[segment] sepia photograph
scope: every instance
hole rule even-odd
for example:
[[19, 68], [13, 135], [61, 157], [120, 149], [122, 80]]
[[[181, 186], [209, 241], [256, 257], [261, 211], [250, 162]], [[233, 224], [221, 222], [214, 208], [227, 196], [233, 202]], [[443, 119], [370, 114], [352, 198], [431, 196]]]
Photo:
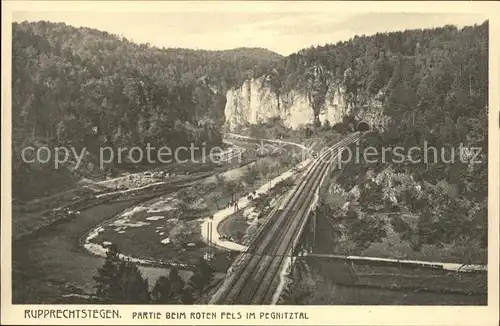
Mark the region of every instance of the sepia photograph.
[[[408, 12], [293, 11], [282, 5], [279, 10], [212, 10], [127, 11], [115, 10], [21, 10], [12, 12], [10, 137], [11, 155], [10, 286], [12, 305], [62, 305], [70, 310], [23, 309], [23, 317], [34, 322], [41, 318], [121, 318], [123, 311], [97, 309], [98, 305], [144, 305], [130, 316], [134, 319], [156, 319], [146, 308], [156, 305], [195, 305], [260, 305], [289, 307], [256, 319], [308, 319], [307, 313], [296, 306], [488, 306], [489, 194], [489, 81], [490, 19], [485, 13]], [[194, 309], [178, 318], [210, 319], [210, 313]], [[243, 315], [236, 310], [212, 316], [239, 320]], [[92, 305], [83, 310], [74, 310], [68, 305]]]

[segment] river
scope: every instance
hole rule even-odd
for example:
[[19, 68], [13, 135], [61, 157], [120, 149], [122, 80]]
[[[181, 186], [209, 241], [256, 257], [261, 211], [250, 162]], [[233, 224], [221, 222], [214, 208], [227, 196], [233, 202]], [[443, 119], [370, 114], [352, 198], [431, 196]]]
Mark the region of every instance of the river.
[[[81, 244], [82, 237], [97, 225], [113, 217], [125, 209], [145, 200], [135, 197], [124, 201], [103, 203], [83, 211], [76, 217], [50, 226], [38, 232], [14, 242], [12, 251], [13, 285], [13, 303], [41, 303], [57, 301], [64, 294], [75, 292], [93, 293], [94, 282], [93, 278], [98, 268], [103, 265], [104, 259], [90, 254]], [[148, 278], [151, 287], [158, 277], [169, 273], [169, 268], [164, 268], [140, 266], [143, 275]], [[245, 165], [221, 173], [228, 179], [236, 179], [242, 176], [249, 165]], [[188, 270], [179, 270], [179, 274], [186, 280], [191, 276], [192, 272]], [[215, 176], [205, 178], [202, 182], [206, 183], [215, 181]]]
[[[138, 199], [121, 202], [101, 204], [84, 211], [73, 219], [49, 227], [33, 235], [22, 239], [13, 244], [13, 296], [13, 303], [34, 303], [49, 302], [53, 296], [69, 285], [82, 290], [87, 293], [93, 292], [93, 278], [98, 268], [102, 266], [104, 259], [89, 254], [80, 244], [81, 237], [96, 225], [112, 217], [126, 208], [138, 202]], [[150, 284], [154, 284], [155, 280], [162, 275], [168, 275], [169, 268], [141, 267], [144, 276], [149, 279]], [[180, 270], [181, 276], [186, 279], [190, 276], [191, 272]]]

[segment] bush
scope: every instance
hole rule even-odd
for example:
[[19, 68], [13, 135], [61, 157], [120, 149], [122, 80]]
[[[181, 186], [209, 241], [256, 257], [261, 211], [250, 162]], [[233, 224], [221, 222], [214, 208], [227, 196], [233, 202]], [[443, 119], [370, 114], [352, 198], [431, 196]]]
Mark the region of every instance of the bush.
[[131, 304], [146, 303], [150, 301], [148, 285], [148, 280], [144, 279], [139, 269], [133, 262], [125, 261], [120, 258], [120, 254], [118, 248], [113, 244], [108, 249], [105, 261], [103, 266], [99, 268], [97, 273], [94, 277], [97, 296], [112, 303], [127, 303]]
[[194, 272], [189, 281], [189, 286], [192, 290], [193, 296], [196, 298], [200, 298], [203, 294], [206, 289], [212, 282], [214, 278], [214, 270], [212, 266], [208, 262], [201, 258], [196, 266], [196, 267]]
[[152, 297], [155, 303], [164, 304], [179, 304], [184, 302], [184, 291], [185, 283], [181, 277], [180, 277], [176, 268], [172, 268], [170, 272], [168, 277], [164, 276], [158, 278], [152, 290]]
[[356, 219], [351, 222], [348, 227], [348, 232], [349, 238], [353, 240], [356, 244], [358, 248], [366, 248], [373, 242], [379, 242], [387, 236], [384, 221], [370, 216], [366, 216], [360, 219]]
[[400, 235], [403, 240], [407, 238], [408, 232], [411, 230], [409, 225], [398, 215], [394, 215], [391, 220], [391, 224], [395, 232], [396, 232]]

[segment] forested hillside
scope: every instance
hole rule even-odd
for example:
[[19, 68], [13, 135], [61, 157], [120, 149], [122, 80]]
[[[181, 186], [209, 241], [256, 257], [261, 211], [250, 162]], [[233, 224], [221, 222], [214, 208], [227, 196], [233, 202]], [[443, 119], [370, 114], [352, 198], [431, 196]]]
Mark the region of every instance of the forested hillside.
[[476, 110], [484, 110], [487, 104], [488, 78], [488, 22], [479, 26], [459, 28], [452, 26], [446, 26], [441, 28], [409, 30], [402, 32], [380, 33], [370, 36], [356, 36], [350, 40], [302, 50], [287, 57], [273, 65], [272, 69], [267, 72], [267, 83], [279, 94], [293, 89], [300, 90], [308, 95], [314, 112], [318, 115], [324, 103], [326, 92], [331, 85], [341, 85], [345, 87], [348, 98], [346, 103], [361, 111], [371, 97], [377, 97], [384, 100], [389, 114], [407, 121], [409, 116], [412, 125], [419, 125], [426, 119], [431, 117], [426, 115], [430, 111], [440, 111], [437, 116], [431, 116], [438, 124], [443, 123], [442, 118], [450, 113], [454, 116], [476, 116]]
[[[317, 119], [324, 106], [327, 91], [338, 86], [345, 89], [346, 104], [354, 116], [366, 108], [374, 98], [382, 101], [384, 112], [392, 121], [378, 138], [369, 140], [383, 145], [422, 146], [424, 141], [434, 147], [482, 146], [483, 164], [471, 166], [438, 164], [405, 166], [434, 183], [445, 177], [461, 185], [466, 178], [470, 183], [461, 187], [480, 197], [486, 196], [487, 172], [488, 30], [488, 24], [459, 29], [453, 26], [354, 37], [347, 41], [302, 50], [285, 58], [267, 50], [245, 48], [226, 51], [212, 51], [177, 49], [161, 49], [144, 44], [139, 45], [118, 36], [88, 28], [76, 28], [61, 24], [38, 22], [13, 25], [13, 115], [14, 185], [30, 185], [40, 174], [27, 171], [43, 171], [42, 175], [57, 179], [65, 174], [36, 164], [23, 164], [20, 159], [19, 150], [28, 145], [43, 146], [70, 145], [78, 148], [87, 147], [92, 154], [100, 146], [143, 146], [147, 143], [176, 146], [188, 142], [216, 144], [220, 142], [220, 128], [224, 121], [225, 94], [228, 89], [239, 86], [245, 79], [266, 75], [265, 81], [277, 96], [293, 89], [306, 94]], [[465, 172], [476, 177], [463, 178]], [[85, 171], [72, 171], [77, 174]]]
[[[347, 164], [332, 182], [350, 203], [349, 210], [342, 212], [341, 207], [321, 207], [338, 229], [346, 228], [344, 247], [349, 248], [354, 242], [358, 254], [365, 249], [380, 255], [381, 247], [367, 249], [371, 243], [382, 242], [394, 251], [396, 247], [407, 254], [401, 243], [406, 243], [422, 257], [448, 258], [452, 261], [486, 261], [487, 236], [488, 156], [488, 22], [481, 25], [459, 29], [453, 26], [430, 29], [378, 34], [366, 37], [356, 37], [346, 42], [306, 49], [290, 56], [280, 62], [279, 66], [270, 72], [268, 79], [278, 93], [296, 88], [307, 94], [317, 118], [322, 109], [326, 92], [332, 85], [346, 88], [346, 106], [350, 106], [354, 120], [356, 113], [369, 109], [369, 102], [375, 98], [383, 104], [381, 108], [390, 119], [382, 131], [366, 135], [359, 149], [361, 153], [369, 146], [376, 149], [375, 163], [363, 160]], [[402, 153], [408, 154], [413, 147], [412, 160], [394, 161], [390, 153], [383, 162], [381, 150], [402, 147]], [[394, 233], [399, 234], [402, 242], [387, 243], [386, 237], [394, 240]], [[386, 233], [385, 219], [391, 220], [392, 225]]]
[[[348, 125], [359, 120], [365, 110], [380, 110], [388, 119], [386, 124], [376, 131], [365, 135], [359, 145], [351, 145], [352, 160], [333, 172], [317, 212], [329, 220], [333, 228], [325, 233], [339, 232], [336, 244], [323, 250], [348, 253], [395, 257], [485, 263], [487, 259], [488, 223], [488, 21], [479, 25], [460, 28], [453, 26], [377, 34], [370, 36], [356, 36], [348, 41], [305, 49], [274, 63], [261, 80], [278, 96], [292, 92], [299, 92], [306, 96], [315, 117], [314, 126], [306, 126], [302, 132], [319, 135], [318, 131], [350, 132]], [[326, 119], [321, 127], [319, 117], [330, 105], [326, 97], [333, 92], [340, 93], [344, 100], [338, 108], [344, 111], [343, 122], [332, 126]], [[256, 126], [286, 134], [286, 127], [274, 124], [271, 129], [263, 123]], [[372, 156], [366, 161], [362, 154], [368, 147]], [[391, 155], [398, 146], [402, 157]], [[354, 158], [356, 151], [362, 155]]]
[[[54, 186], [67, 179], [70, 174], [86, 174], [84, 170], [69, 172], [65, 169], [53, 170], [49, 165], [25, 164], [21, 161], [20, 150], [26, 146], [74, 146], [78, 151], [85, 146], [94, 155], [98, 153], [99, 146], [143, 146], [147, 143], [161, 146], [168, 145], [173, 146], [205, 142], [209, 145], [221, 144], [220, 126], [224, 121], [225, 92], [228, 88], [236, 86], [245, 79], [268, 69], [270, 62], [280, 59], [279, 55], [267, 50], [255, 48], [243, 48], [225, 51], [213, 51], [178, 49], [161, 49], [144, 44], [137, 44], [115, 35], [88, 28], [76, 28], [62, 24], [42, 22], [13, 24], [13, 69], [12, 73], [13, 159], [14, 195], [21, 195], [34, 184], [40, 184], [43, 177]], [[89, 156], [90, 163], [98, 163]]]
[[[370, 36], [357, 36], [347, 41], [302, 50], [273, 64], [267, 75], [266, 81], [276, 93], [284, 93], [292, 89], [299, 90], [308, 96], [317, 118], [324, 106], [326, 93], [333, 86], [342, 86], [346, 93], [346, 106], [350, 107], [354, 119], [357, 112], [367, 109], [370, 101], [375, 98], [382, 102], [384, 114], [390, 117], [390, 122], [382, 133], [368, 139], [370, 144], [380, 146], [402, 146], [408, 149], [413, 146], [423, 148], [424, 142], [439, 149], [444, 148], [446, 159], [454, 156], [456, 164], [415, 164], [399, 167], [406, 171], [413, 170], [430, 181], [436, 182], [444, 178], [469, 190], [471, 196], [485, 197], [487, 192], [487, 161], [488, 65], [488, 21], [478, 26], [470, 26], [459, 29], [453, 25], [440, 28], [409, 30], [401, 32], [381, 33]], [[464, 147], [482, 147], [482, 163], [469, 166], [460, 163], [458, 150], [451, 152], [452, 148], [458, 148], [462, 143]], [[466, 187], [463, 182], [470, 182]], [[470, 176], [466, 181], [464, 175]]]

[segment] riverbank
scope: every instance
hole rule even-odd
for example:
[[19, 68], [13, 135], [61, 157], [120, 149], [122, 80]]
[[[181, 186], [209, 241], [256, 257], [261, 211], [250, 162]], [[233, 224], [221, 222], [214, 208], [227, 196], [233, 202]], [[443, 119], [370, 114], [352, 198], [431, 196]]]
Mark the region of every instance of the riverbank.
[[[115, 183], [120, 180], [126, 181], [136, 178], [128, 176], [106, 181], [114, 183], [113, 189], [90, 194], [85, 198], [75, 198], [63, 203], [56, 201], [50, 204], [57, 208], [29, 214], [19, 214], [13, 217], [13, 227], [19, 231], [12, 234], [12, 275], [13, 303], [56, 303], [65, 302], [62, 295], [82, 294], [92, 294], [94, 283], [93, 277], [98, 268], [102, 266], [104, 259], [89, 253], [81, 244], [82, 237], [98, 225], [108, 220], [128, 208], [204, 180], [218, 172], [225, 172], [234, 168], [241, 168], [239, 162], [218, 167], [209, 171], [177, 176], [182, 182], [163, 182], [156, 184], [154, 174], [140, 174], [146, 184], [131, 189], [127, 185], [121, 186]], [[151, 286], [159, 276], [168, 275], [169, 269], [164, 266], [145, 265], [139, 267]], [[184, 269], [179, 271], [183, 278], [188, 279], [192, 272], [188, 269]], [[243, 165], [253, 162], [247, 158]], [[43, 206], [44, 199], [35, 204]], [[77, 209], [71, 205], [80, 205]], [[115, 191], [118, 187], [122, 190]]]

